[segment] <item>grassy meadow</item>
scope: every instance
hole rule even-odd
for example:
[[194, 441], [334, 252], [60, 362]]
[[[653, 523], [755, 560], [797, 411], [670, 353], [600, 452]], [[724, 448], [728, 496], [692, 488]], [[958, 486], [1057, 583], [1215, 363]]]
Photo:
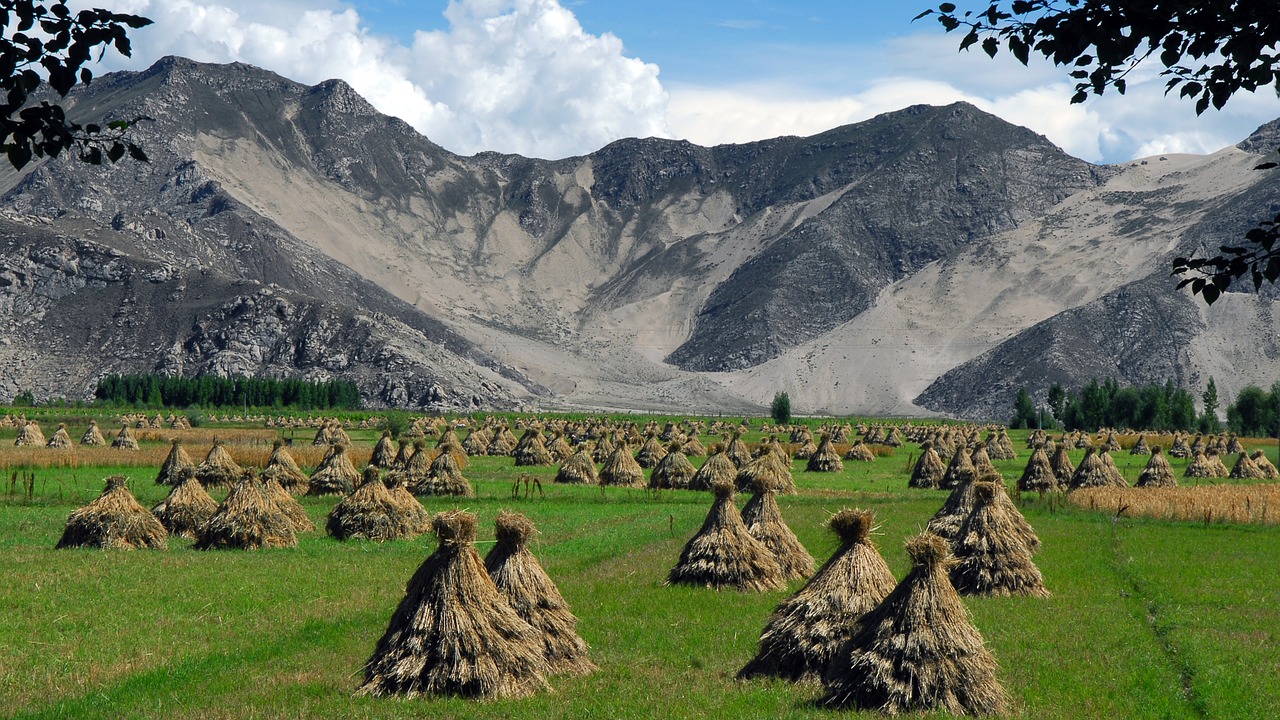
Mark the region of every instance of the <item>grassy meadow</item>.
[[[771, 608], [802, 584], [769, 594], [746, 594], [662, 585], [684, 542], [698, 529], [711, 503], [706, 493], [554, 485], [555, 468], [514, 468], [510, 458], [475, 457], [465, 471], [478, 496], [471, 499], [422, 498], [430, 512], [459, 507], [479, 514], [481, 555], [490, 548], [497, 511], [508, 508], [527, 514], [542, 532], [533, 550], [572, 606], [599, 671], [581, 678], [552, 677], [553, 692], [513, 702], [354, 697], [366, 662], [416, 568], [436, 544], [430, 536], [383, 544], [334, 541], [322, 529], [336, 498], [300, 498], [320, 531], [302, 534], [296, 549], [196, 552], [188, 539], [170, 538], [169, 551], [53, 550], [69, 513], [98, 495], [108, 474], [125, 474], [142, 504], [151, 507], [168, 493], [153, 482], [172, 432], [150, 431], [140, 452], [12, 448], [15, 430], [0, 431], [0, 711], [18, 718], [588, 718], [754, 718], [859, 716], [815, 708], [818, 687], [734, 679], [752, 654]], [[965, 599], [995, 658], [1018, 718], [1266, 718], [1280, 708], [1280, 526], [1148, 519], [1076, 507], [1057, 497], [1022, 497], [1020, 507], [1044, 543], [1036, 557], [1052, 598]], [[823, 522], [841, 507], [864, 507], [876, 513], [878, 546], [899, 579], [909, 570], [902, 540], [920, 531], [946, 498], [946, 492], [910, 490], [905, 485], [917, 447], [910, 444], [870, 463], [846, 461], [842, 474], [806, 473], [800, 460], [792, 468], [800, 493], [778, 499], [789, 525], [820, 563], [837, 547]], [[187, 432], [185, 447], [198, 463], [217, 431], [240, 463], [264, 463], [275, 430], [203, 428]], [[996, 462], [1011, 490], [1029, 455], [1022, 433], [1013, 433], [1018, 460]], [[543, 492], [513, 497], [513, 481], [524, 472], [541, 478]], [[376, 433], [353, 430], [354, 461], [366, 460]], [[1118, 452], [1114, 459], [1132, 483], [1147, 459]], [[300, 435], [295, 459], [308, 470], [321, 456]], [[1180, 479], [1187, 460], [1172, 460]]]

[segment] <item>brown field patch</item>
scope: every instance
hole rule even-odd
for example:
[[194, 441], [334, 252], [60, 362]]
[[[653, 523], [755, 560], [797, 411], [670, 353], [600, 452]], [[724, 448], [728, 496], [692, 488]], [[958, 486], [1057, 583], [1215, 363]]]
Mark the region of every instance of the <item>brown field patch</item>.
[[1217, 522], [1274, 525], [1280, 522], [1280, 484], [1231, 485], [1220, 484], [1172, 488], [1089, 488], [1073, 491], [1067, 495], [1068, 501], [1076, 506], [1122, 516], [1157, 518], [1171, 520], [1208, 523]]

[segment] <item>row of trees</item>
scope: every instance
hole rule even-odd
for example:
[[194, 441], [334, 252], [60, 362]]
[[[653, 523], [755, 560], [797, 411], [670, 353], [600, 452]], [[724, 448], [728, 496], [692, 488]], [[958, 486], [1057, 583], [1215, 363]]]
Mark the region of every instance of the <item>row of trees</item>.
[[354, 383], [338, 380], [316, 383], [295, 379], [283, 379], [204, 376], [193, 378], [147, 374], [109, 375], [100, 380], [95, 391], [95, 399], [104, 403], [161, 408], [183, 408], [191, 406], [220, 407], [250, 406], [255, 407], [276, 407], [300, 410], [357, 409], [362, 406], [359, 391]]
[[1280, 431], [1280, 381], [1272, 385], [1269, 392], [1254, 386], [1245, 387], [1238, 395], [1235, 402], [1226, 409], [1229, 429], [1242, 436], [1263, 437], [1277, 436]]

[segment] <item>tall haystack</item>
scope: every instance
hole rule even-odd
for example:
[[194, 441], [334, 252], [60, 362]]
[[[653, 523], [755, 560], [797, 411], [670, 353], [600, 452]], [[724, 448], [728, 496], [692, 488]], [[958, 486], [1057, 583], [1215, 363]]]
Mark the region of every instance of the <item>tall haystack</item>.
[[595, 463], [585, 443], [580, 443], [576, 452], [561, 464], [554, 479], [555, 483], [598, 485], [600, 480]]
[[266, 497], [275, 504], [291, 523], [295, 534], [314, 530], [315, 526], [305, 509], [288, 491], [284, 489], [274, 477], [263, 473], [260, 477]]
[[682, 444], [677, 440], [673, 440], [668, 447], [664, 455], [653, 468], [648, 485], [650, 489], [688, 489], [697, 470], [682, 451]]
[[710, 448], [710, 454], [692, 478], [688, 490], [709, 491], [716, 481], [734, 482], [737, 474], [737, 468], [724, 452], [724, 445], [717, 443]]
[[492, 436], [489, 428], [481, 427], [474, 430], [469, 433], [462, 443], [462, 447], [465, 453], [470, 456], [484, 456], [488, 454], [489, 445], [492, 441]]
[[447, 451], [440, 453], [432, 462], [425, 476], [410, 488], [415, 495], [434, 496], [474, 497], [474, 491], [469, 481], [462, 473], [454, 453]]
[[347, 453], [347, 446], [342, 443], [335, 443], [330, 445], [325, 455], [310, 477], [307, 496], [346, 495], [352, 492], [362, 478]]
[[1023, 538], [1020, 524], [1007, 510], [1013, 506], [996, 501], [1002, 490], [996, 483], [976, 482], [973, 488], [974, 494], [973, 509], [962, 525], [953, 547], [958, 563], [950, 570], [950, 578], [956, 590], [964, 595], [1049, 597], [1041, 573], [1032, 559], [1032, 552]]
[[123, 450], [131, 450], [135, 451], [139, 450], [139, 445], [137, 441], [133, 436], [127, 424], [121, 427], [112, 444], [112, 448]]
[[403, 437], [399, 439], [397, 452], [392, 467], [396, 469], [404, 469], [415, 451], [414, 443], [407, 438]]
[[974, 469], [975, 476], [980, 476], [991, 473], [997, 472], [995, 467], [987, 451], [987, 445], [983, 442], [978, 442], [970, 453], [970, 459]]
[[72, 449], [74, 445], [64, 423], [60, 423], [57, 430], [49, 439], [46, 444], [46, 448], [59, 449]]
[[182, 446], [181, 441], [175, 437], [171, 441], [171, 448], [164, 461], [156, 479], [156, 484], [167, 485], [177, 485], [181, 473], [185, 468], [194, 470], [195, 464]]
[[33, 447], [40, 447], [45, 445], [47, 441], [38, 424], [34, 421], [28, 421], [21, 424], [20, 429], [15, 440], [14, 447], [28, 446]]
[[574, 449], [566, 440], [563, 432], [559, 431], [554, 433], [551, 441], [546, 447], [551, 454], [555, 463], [562, 463], [574, 454]]
[[273, 443], [273, 450], [268, 462], [261, 474], [263, 478], [270, 478], [274, 480], [287, 492], [295, 495], [304, 494], [309, 490], [310, 480], [293, 459], [287, 448], [282, 440], [276, 439]]
[[894, 588], [896, 581], [887, 564], [869, 539], [873, 518], [871, 511], [845, 509], [835, 514], [827, 525], [841, 540], [841, 545], [827, 562], [801, 589], [778, 605], [765, 625], [757, 654], [737, 675], [742, 679], [761, 676], [773, 676], [792, 681], [820, 680], [832, 656], [852, 635], [860, 619], [878, 605]]
[[326, 525], [328, 534], [340, 540], [357, 539], [379, 542], [411, 538], [424, 530], [421, 517], [407, 512], [402, 499], [398, 500], [384, 483], [378, 468], [370, 465], [366, 470], [360, 487], [342, 499], [328, 514]]
[[554, 464], [555, 459], [546, 447], [541, 431], [534, 427], [529, 427], [521, 437], [513, 453], [515, 466], [542, 466]]
[[735, 479], [737, 491], [751, 491], [758, 487], [768, 487], [778, 494], [796, 494], [797, 490], [790, 469], [790, 464], [785, 455], [771, 449], [753, 459], [739, 470]]
[[152, 512], [171, 535], [196, 538], [199, 530], [213, 515], [217, 510], [218, 504], [208, 493], [195, 477], [194, 466], [188, 466], [178, 471], [171, 490], [166, 498], [153, 508]]
[[646, 487], [645, 477], [642, 469], [631, 454], [625, 444], [619, 444], [600, 469], [599, 474], [599, 485], [604, 486], [616, 486], [641, 488]]
[[825, 693], [820, 702], [824, 705], [872, 710], [891, 715], [938, 711], [951, 714], [1002, 715], [1009, 711], [1009, 700], [996, 675], [997, 665], [949, 578], [949, 569], [955, 562], [945, 540], [926, 532], [909, 540], [906, 546], [914, 567], [880, 605], [863, 617], [853, 637], [835, 654], [824, 676]]
[[1090, 447], [1073, 475], [1069, 486], [1070, 490], [1091, 487], [1104, 487], [1113, 485], [1113, 477], [1110, 470], [1094, 448]]
[[751, 535], [765, 545], [773, 554], [787, 580], [807, 578], [814, 573], [814, 559], [786, 523], [777, 504], [775, 491], [769, 485], [757, 485], [751, 498], [741, 512], [742, 519]]
[[1119, 487], [1128, 487], [1128, 483], [1121, 472], [1116, 465], [1111, 455], [1109, 450], [1103, 449], [1098, 453], [1099, 459], [1106, 468], [1109, 475], [1112, 486]]
[[921, 454], [913, 469], [908, 485], [913, 488], [928, 489], [940, 489], [947, 467], [929, 440], [921, 445]]
[[[977, 478], [965, 480], [954, 487], [943, 505], [928, 522], [925, 530], [949, 541], [953, 541], [958, 537], [961, 526], [972, 510], [973, 504], [973, 485]], [[959, 447], [956, 455], [966, 454], [964, 447]]]
[[1147, 443], [1144, 435], [1139, 435], [1137, 440], [1130, 450], [1130, 455], [1150, 455], [1152, 451], [1150, 447]]
[[553, 673], [585, 675], [597, 669], [588, 657], [588, 646], [576, 632], [577, 620], [555, 584], [528, 548], [528, 544], [538, 531], [527, 517], [517, 513], [500, 512], [495, 521], [496, 543], [485, 558], [485, 566], [496, 587], [519, 616], [542, 634], [545, 656]]
[[734, 502], [734, 488], [732, 483], [717, 482], [711, 489], [716, 498], [701, 528], [683, 548], [679, 560], [669, 573], [668, 583], [704, 586], [715, 589], [729, 588], [744, 591], [772, 591], [784, 587], [786, 579], [782, 569], [772, 552], [749, 532]]
[[617, 444], [612, 434], [609, 434], [599, 439], [592, 451], [592, 460], [597, 463], [603, 463], [608, 461], [612, 454], [617, 449]]
[[750, 451], [745, 442], [741, 439], [739, 431], [735, 430], [732, 434], [728, 443], [725, 448], [725, 454], [738, 468], [742, 468], [752, 460]]
[[1115, 432], [1109, 432], [1106, 439], [1104, 450], [1108, 452], [1118, 452], [1122, 449], [1119, 443]]
[[105, 438], [102, 435], [96, 420], [91, 420], [89, 425], [85, 432], [81, 437], [80, 444], [86, 446], [101, 446], [106, 444]]
[[1069, 487], [1076, 468], [1068, 453], [1068, 445], [1065, 441], [1058, 444], [1054, 451], [1050, 461], [1052, 467], [1059, 487]]
[[1184, 477], [1191, 478], [1212, 478], [1217, 477], [1217, 470], [1214, 463], [1210, 462], [1207, 456], [1204, 452], [1197, 452], [1194, 456], [1193, 461], [1189, 464], [1184, 472]]
[[295, 547], [297, 543], [292, 522], [267, 494], [265, 487], [250, 471], [239, 478], [213, 516], [198, 531], [195, 549], [257, 549], [265, 547]]
[[876, 457], [873, 451], [864, 443], [862, 439], [857, 439], [846, 452], [842, 459], [853, 461], [866, 462], [874, 462]]
[[1266, 479], [1280, 479], [1280, 472], [1270, 461], [1266, 456], [1263, 450], [1259, 449], [1252, 454], [1251, 458], [1254, 464]]
[[648, 469], [655, 468], [660, 461], [666, 456], [667, 450], [663, 448], [655, 433], [650, 433], [645, 442], [635, 456], [637, 462], [641, 468]]
[[815, 451], [808, 459], [806, 466], [806, 472], [843, 472], [843, 463], [828, 434], [823, 434]]
[[365, 667], [365, 680], [359, 694], [451, 695], [480, 699], [523, 697], [549, 688], [544, 677], [552, 671], [545, 657], [543, 634], [519, 617], [494, 584], [474, 547], [477, 516], [461, 510], [436, 514], [431, 523], [440, 542], [435, 552], [424, 561], [407, 585], [406, 593]]
[[1036, 492], [1040, 493], [1051, 492], [1058, 488], [1057, 478], [1047, 455], [1042, 447], [1037, 447], [1031, 455], [1017, 484], [1019, 490], [1025, 492]]
[[1266, 475], [1260, 470], [1247, 453], [1240, 452], [1228, 476], [1233, 479], [1265, 479]]
[[941, 484], [941, 489], [953, 489], [965, 483], [972, 482], [976, 477], [976, 471], [967, 448], [961, 445], [957, 447], [956, 451], [948, 465]]
[[1003, 426], [998, 429], [997, 434], [993, 442], [988, 442], [987, 452], [990, 457], [994, 460], [1016, 460], [1017, 454], [1008, 435], [1006, 430]]
[[205, 458], [196, 468], [196, 477], [206, 488], [218, 486], [231, 486], [236, 484], [244, 473], [241, 467], [235, 462], [219, 440], [215, 438], [212, 446]]
[[379, 468], [388, 469], [394, 466], [396, 455], [396, 447], [392, 440], [391, 434], [391, 430], [384, 430], [374, 448], [372, 454], [369, 464]]
[[1135, 483], [1135, 487], [1177, 487], [1177, 481], [1173, 470], [1168, 460], [1165, 458], [1161, 447], [1157, 445], [1152, 451], [1147, 464]]
[[[393, 471], [381, 477], [383, 482], [406, 522], [412, 530], [412, 537], [430, 531], [430, 514], [422, 504], [410, 491], [405, 483], [405, 476], [403, 472]], [[366, 467], [364, 483], [376, 476], [382, 476], [375, 468], [373, 473]]]
[[518, 440], [510, 430], [504, 423], [495, 433], [493, 438], [487, 448], [487, 454], [491, 456], [511, 456], [520, 442]]
[[104, 549], [167, 548], [167, 530], [153, 514], [140, 504], [129, 490], [125, 476], [116, 475], [107, 478], [103, 492], [91, 503], [72, 512], [56, 548], [91, 547]]

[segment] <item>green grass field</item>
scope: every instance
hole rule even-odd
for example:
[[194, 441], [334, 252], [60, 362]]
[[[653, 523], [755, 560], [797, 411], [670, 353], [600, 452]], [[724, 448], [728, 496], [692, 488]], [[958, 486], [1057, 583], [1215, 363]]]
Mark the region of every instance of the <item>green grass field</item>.
[[[154, 467], [37, 469], [33, 493], [7, 494], [12, 468], [0, 468], [5, 494], [0, 496], [0, 712], [17, 717], [98, 718], [250, 718], [335, 717], [378, 718], [700, 718], [829, 717], [839, 713], [810, 707], [820, 689], [777, 682], [739, 682], [734, 674], [752, 655], [767, 614], [789, 591], [757, 595], [663, 586], [666, 574], [710, 507], [710, 494], [553, 486], [554, 468], [536, 469], [546, 494], [512, 499], [512, 482], [519, 473], [508, 458], [474, 458], [466, 471], [479, 497], [462, 501], [425, 498], [429, 511], [462, 507], [480, 515], [480, 553], [487, 552], [497, 511], [510, 508], [531, 516], [543, 533], [533, 549], [572, 606], [600, 671], [583, 678], [552, 678], [553, 692], [520, 701], [475, 702], [452, 699], [353, 698], [363, 667], [415, 569], [435, 545], [430, 537], [381, 545], [331, 540], [322, 530], [302, 535], [296, 550], [198, 552], [188, 540], [172, 538], [168, 552], [52, 550], [71, 511], [97, 496], [107, 475], [123, 471], [142, 504], [152, 506], [168, 489], [153, 485]], [[1019, 718], [1270, 718], [1280, 706], [1280, 581], [1280, 528], [1117, 518], [1026, 497], [1023, 510], [1045, 545], [1037, 558], [1052, 599], [965, 599], [995, 658]], [[806, 473], [800, 460], [792, 468], [801, 494], [778, 499], [791, 528], [820, 562], [836, 548], [823, 522], [840, 507], [865, 507], [877, 513], [879, 546], [898, 578], [908, 571], [902, 540], [920, 531], [946, 494], [905, 488], [911, 446], [871, 464], [848, 462], [840, 475]], [[997, 463], [1011, 487], [1029, 455], [1015, 435], [1019, 459]], [[336, 498], [301, 499], [319, 528]], [[1145, 460], [1117, 453], [1116, 460], [1132, 482]], [[372, 433], [354, 440], [372, 445]]]

